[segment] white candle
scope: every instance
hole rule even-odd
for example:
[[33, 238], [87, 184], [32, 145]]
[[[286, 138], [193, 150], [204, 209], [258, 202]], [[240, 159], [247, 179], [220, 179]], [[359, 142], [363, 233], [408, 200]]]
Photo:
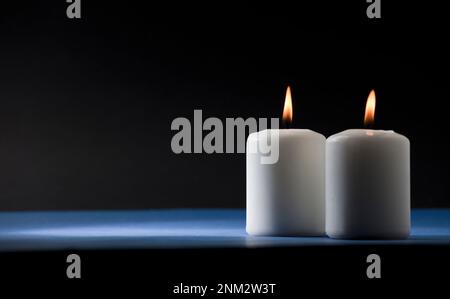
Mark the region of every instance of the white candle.
[[[354, 129], [339, 133], [328, 138], [326, 144], [326, 232], [329, 237], [336, 238], [402, 239], [409, 237], [410, 227], [410, 146], [409, 141], [406, 137], [391, 131]], [[365, 122], [373, 120], [375, 105], [375, 94], [372, 90], [368, 100]]]
[[[305, 129], [286, 129], [276, 130], [272, 129], [250, 134], [247, 141], [247, 219], [246, 227], [247, 233], [251, 235], [294, 236], [316, 236], [325, 235], [325, 137], [318, 133]], [[271, 164], [263, 164], [261, 158], [265, 155], [248, 149], [257, 147], [260, 142], [267, 143], [267, 139], [273, 140], [278, 137], [278, 162]], [[292, 114], [286, 113], [286, 107], [292, 109], [290, 101], [290, 91], [288, 87], [284, 114], [292, 119]]]

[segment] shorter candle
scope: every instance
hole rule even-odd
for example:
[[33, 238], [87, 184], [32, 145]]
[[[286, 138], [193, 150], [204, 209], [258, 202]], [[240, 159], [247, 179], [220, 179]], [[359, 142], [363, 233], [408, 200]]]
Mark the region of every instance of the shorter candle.
[[[325, 137], [318, 133], [305, 129], [288, 129], [276, 130], [272, 129], [250, 134], [247, 141], [247, 216], [246, 231], [251, 235], [294, 236], [316, 236], [325, 235]], [[258, 152], [253, 152], [249, 150], [258, 146], [261, 142], [265, 144], [274, 138], [278, 139], [278, 162], [271, 164], [263, 164], [261, 159], [264, 155]], [[288, 121], [292, 120], [292, 108], [290, 91], [288, 87], [283, 115], [284, 120]]]
[[[352, 239], [356, 238], [379, 239], [399, 239], [408, 238], [410, 231], [410, 144], [407, 138], [392, 131], [355, 129], [339, 133], [328, 138], [326, 144], [326, 232], [329, 237]], [[375, 107], [375, 93], [371, 91], [366, 107], [365, 124], [373, 122]]]

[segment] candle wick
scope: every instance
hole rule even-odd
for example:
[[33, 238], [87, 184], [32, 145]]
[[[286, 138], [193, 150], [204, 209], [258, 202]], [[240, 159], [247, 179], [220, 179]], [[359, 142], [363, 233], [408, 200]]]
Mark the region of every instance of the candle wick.
[[283, 127], [286, 129], [290, 129], [292, 124], [290, 121], [283, 121]]
[[365, 128], [368, 129], [374, 129], [374, 123], [372, 122], [373, 123], [369, 123], [365, 125]]

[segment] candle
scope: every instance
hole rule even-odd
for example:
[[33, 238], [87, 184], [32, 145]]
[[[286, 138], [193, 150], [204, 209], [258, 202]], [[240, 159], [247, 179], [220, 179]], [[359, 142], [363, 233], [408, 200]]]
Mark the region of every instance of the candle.
[[[306, 129], [271, 129], [250, 134], [247, 141], [247, 158], [246, 162], [247, 172], [247, 219], [246, 228], [249, 235], [306, 236], [325, 235], [325, 136]], [[278, 145], [278, 162], [271, 164], [261, 163], [261, 159], [264, 155], [257, 151], [248, 150], [268, 141]], [[288, 86], [283, 113], [283, 121], [292, 122], [292, 104], [290, 88]]]
[[[358, 129], [354, 129], [339, 133], [328, 138], [326, 142], [326, 232], [329, 237], [351, 239], [357, 238], [380, 239], [401, 239], [409, 237], [410, 227], [410, 142], [406, 137], [391, 131]], [[366, 106], [365, 125], [373, 123], [375, 110], [375, 92], [371, 91]]]

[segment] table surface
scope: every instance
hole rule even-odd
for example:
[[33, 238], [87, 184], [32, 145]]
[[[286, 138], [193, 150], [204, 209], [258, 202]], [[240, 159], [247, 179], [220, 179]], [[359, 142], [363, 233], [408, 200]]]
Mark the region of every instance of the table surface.
[[245, 231], [245, 210], [211, 209], [199, 209], [195, 210], [178, 209], [174, 210], [114, 211], [62, 211], [40, 212], [0, 212], [0, 251], [95, 249], [133, 249], [166, 248], [243, 247], [312, 246], [373, 245], [450, 245], [450, 209], [416, 209], [412, 211], [412, 230], [410, 238], [406, 240], [336, 240], [325, 237], [256, 237], [248, 236]]

